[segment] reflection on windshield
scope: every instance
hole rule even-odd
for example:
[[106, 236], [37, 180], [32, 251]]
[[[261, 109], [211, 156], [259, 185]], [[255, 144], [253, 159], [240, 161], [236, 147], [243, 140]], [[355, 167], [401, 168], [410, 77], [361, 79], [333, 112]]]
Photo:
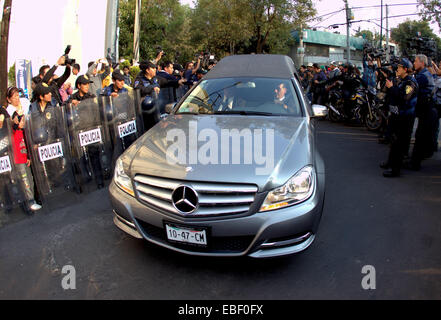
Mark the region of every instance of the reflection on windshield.
[[195, 114], [223, 114], [258, 115], [286, 115], [298, 117], [302, 115], [299, 101], [291, 81], [287, 79], [257, 78], [225, 78], [221, 79], [211, 79], [202, 81], [191, 93], [184, 101], [176, 112], [178, 114], [188, 113]]

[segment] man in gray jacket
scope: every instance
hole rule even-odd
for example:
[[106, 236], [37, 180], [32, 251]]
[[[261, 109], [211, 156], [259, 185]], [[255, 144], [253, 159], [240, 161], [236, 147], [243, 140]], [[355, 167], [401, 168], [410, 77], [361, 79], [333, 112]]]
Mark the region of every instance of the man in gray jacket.
[[[102, 88], [102, 83], [105, 78], [110, 75], [110, 71], [111, 73], [109, 62], [105, 59], [100, 59], [95, 62], [89, 62], [88, 66], [88, 70], [86, 74], [92, 83], [90, 83], [90, 88], [89, 92], [98, 96], [100, 95], [103, 87]], [[99, 63], [102, 63], [105, 69], [104, 73], [98, 73], [98, 72], [97, 68]]]

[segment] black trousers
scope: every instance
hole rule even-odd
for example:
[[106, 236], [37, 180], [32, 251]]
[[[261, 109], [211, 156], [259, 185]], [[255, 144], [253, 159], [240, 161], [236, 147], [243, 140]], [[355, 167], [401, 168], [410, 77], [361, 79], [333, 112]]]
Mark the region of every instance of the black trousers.
[[424, 158], [429, 158], [433, 156], [435, 141], [435, 132], [437, 129], [437, 122], [439, 121], [436, 109], [431, 108], [426, 111], [418, 116], [418, 125], [415, 136], [415, 143], [412, 155], [411, 161], [414, 166], [419, 167], [421, 163]]
[[391, 134], [391, 143], [388, 161], [389, 165], [394, 172], [399, 173], [401, 168], [404, 156], [407, 155], [408, 149], [410, 143], [415, 117], [412, 115], [392, 115], [389, 119], [390, 130]]
[[[89, 145], [91, 146], [86, 146], [87, 158], [84, 154], [81, 158], [79, 162], [81, 172], [84, 175], [82, 179], [81, 184], [86, 184], [90, 178], [88, 175], [89, 170], [90, 170], [95, 179], [96, 184], [99, 185], [104, 183], [103, 170], [100, 157], [101, 155], [101, 147], [96, 145]], [[90, 164], [91, 168], [89, 166], [89, 160]]]

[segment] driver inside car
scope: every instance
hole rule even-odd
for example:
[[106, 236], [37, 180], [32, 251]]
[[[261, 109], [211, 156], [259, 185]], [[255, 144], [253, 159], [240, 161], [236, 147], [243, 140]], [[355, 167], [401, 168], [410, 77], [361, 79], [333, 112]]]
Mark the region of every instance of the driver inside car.
[[282, 105], [285, 112], [289, 113], [293, 113], [292, 106], [293, 102], [289, 95], [287, 93], [287, 88], [286, 88], [284, 83], [281, 83], [275, 88], [274, 93], [275, 91], [275, 96], [274, 103], [280, 105]]

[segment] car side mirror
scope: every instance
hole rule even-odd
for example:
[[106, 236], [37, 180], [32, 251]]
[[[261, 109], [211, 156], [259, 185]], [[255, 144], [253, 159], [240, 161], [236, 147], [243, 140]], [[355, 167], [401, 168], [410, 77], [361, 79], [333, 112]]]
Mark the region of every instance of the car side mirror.
[[173, 110], [177, 103], [168, 103], [170, 104], [166, 104], [165, 108], [165, 112], [168, 114], [170, 114]]
[[312, 104], [313, 114], [312, 118], [319, 118], [327, 116], [328, 112], [328, 108], [326, 106], [320, 105], [315, 105], [317, 104], [313, 105]]

